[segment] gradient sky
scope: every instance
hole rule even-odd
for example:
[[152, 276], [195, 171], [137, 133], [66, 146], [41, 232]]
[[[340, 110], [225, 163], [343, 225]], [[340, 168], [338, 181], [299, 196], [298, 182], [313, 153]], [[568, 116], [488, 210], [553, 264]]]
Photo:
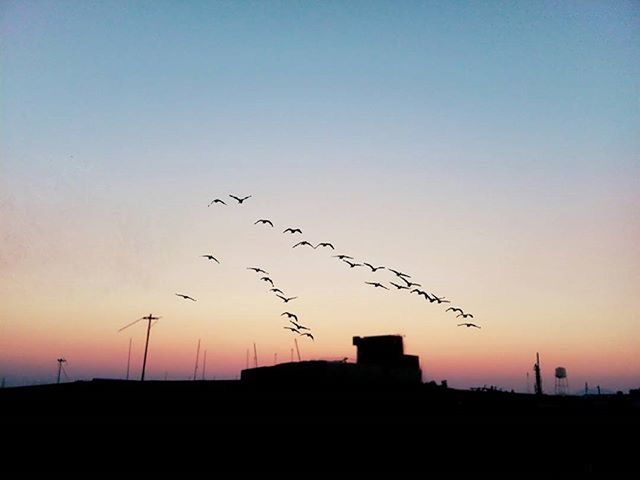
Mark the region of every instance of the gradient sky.
[[[152, 330], [148, 378], [186, 378], [192, 374], [197, 340], [208, 350], [207, 377], [236, 378], [245, 364], [246, 351], [256, 341], [260, 365], [289, 359], [293, 343], [280, 312], [294, 310], [317, 338], [299, 340], [303, 358], [355, 359], [352, 335], [403, 333], [407, 352], [419, 355], [425, 378], [464, 388], [488, 384], [523, 391], [537, 351], [541, 354], [545, 390], [552, 391], [554, 366], [566, 366], [572, 391], [588, 383], [612, 390], [640, 387], [640, 5], [636, 2], [243, 2], [5, 1], [0, 6], [0, 375], [11, 385], [54, 381], [58, 356], [65, 355], [72, 379], [124, 376], [129, 338], [133, 338], [132, 376], [139, 376], [144, 336], [142, 323], [118, 334], [116, 329], [149, 312], [164, 316]], [[482, 330], [458, 328], [455, 316], [415, 296], [372, 288], [363, 281], [393, 279], [389, 274], [351, 270], [325, 252], [290, 248], [299, 239], [334, 242], [340, 253], [406, 271], [425, 287], [473, 313]], [[261, 265], [287, 294], [300, 296], [285, 308], [246, 267]], [[209, 200], [233, 194], [254, 196], [244, 204], [206, 208]], [[296, 239], [280, 234], [288, 226], [301, 226], [305, 235]], [[273, 219], [276, 229], [252, 224], [263, 217]], [[207, 252], [219, 257], [221, 266], [198, 257]], [[179, 300], [175, 291], [196, 296], [196, 303]]]

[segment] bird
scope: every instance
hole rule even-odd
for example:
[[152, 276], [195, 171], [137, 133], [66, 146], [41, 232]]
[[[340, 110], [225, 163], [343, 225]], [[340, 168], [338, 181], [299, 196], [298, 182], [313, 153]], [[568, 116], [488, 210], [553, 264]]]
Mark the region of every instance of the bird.
[[271, 221], [267, 219], [260, 219], [255, 222], [254, 221], [254, 225], [259, 223], [264, 224], [268, 224], [272, 227], [274, 226], [272, 222], [273, 221]]
[[481, 329], [481, 327], [473, 323], [462, 323], [457, 325], [458, 326], [474, 327], [480, 329]]
[[298, 320], [298, 318], [296, 314], [288, 312], [283, 312], [280, 316], [288, 315], [288, 318], [294, 318], [297, 322]]
[[329, 247], [333, 250], [335, 249], [333, 245], [331, 243], [327, 242], [320, 242], [322, 243], [318, 243], [314, 248], [323, 247]]
[[221, 203], [225, 205], [227, 204], [222, 200], [217, 198], [213, 200], [212, 200], [208, 206], [209, 208], [212, 204], [217, 203]]
[[408, 288], [409, 288], [413, 286], [422, 286], [421, 284], [408, 281], [407, 279], [403, 277], [398, 277], [400, 278], [406, 283]]
[[247, 196], [243, 198], [240, 198], [236, 196], [230, 194], [229, 196], [234, 199], [238, 201], [239, 204], [241, 204], [249, 198], [251, 198], [251, 195]]
[[298, 246], [309, 246], [315, 249], [315, 247], [310, 243], [306, 241], [301, 241], [294, 245], [292, 248], [296, 248]]
[[464, 313], [462, 309], [457, 307], [449, 307], [444, 311], [446, 312], [451, 310], [452, 311], [456, 312], [456, 311], [462, 314], [463, 313]]
[[299, 324], [291, 320], [288, 320], [299, 330], [310, 330], [309, 328]]
[[339, 255], [335, 255], [332, 257], [337, 258], [341, 260], [348, 259], [354, 260], [353, 259], [353, 257], [346, 255], [341, 254]]
[[456, 318], [463, 316], [462, 317], [462, 318], [466, 318], [471, 317], [469, 318], [474, 318], [473, 314], [461, 313], [456, 316]]
[[363, 265], [368, 266], [372, 271], [373, 272], [377, 272], [375, 271], [382, 269], [384, 269], [387, 268], [383, 266], [375, 267], [372, 265], [366, 262], [363, 262]]
[[284, 230], [283, 233], [292, 233], [290, 234], [300, 233], [300, 234], [302, 233], [301, 229], [297, 228], [288, 228]]
[[398, 290], [403, 289], [409, 289], [409, 287], [407, 286], [400, 285], [393, 282], [388, 282], [392, 285], [398, 289]]
[[361, 264], [350, 262], [347, 260], [342, 260], [350, 266], [350, 268], [359, 267], [364, 265]]
[[427, 293], [427, 292], [418, 289], [414, 289], [409, 293], [413, 293], [415, 292], [419, 295], [420, 295], [424, 296], [427, 300], [431, 301], [431, 299]]
[[306, 333], [302, 333], [298, 332], [301, 336], [307, 336], [311, 338], [313, 340], [314, 340], [314, 336], [310, 333], [304, 332]]
[[286, 326], [282, 328], [290, 330], [293, 332], [297, 332], [295, 333], [301, 334], [301, 332], [295, 328], [287, 326]]
[[270, 282], [273, 288], [274, 284], [273, 281], [268, 277], [264, 276], [266, 277], [261, 277], [260, 281], [261, 280], [266, 281], [266, 282]]
[[383, 288], [389, 290], [388, 287], [385, 286], [378, 282], [365, 282], [365, 283], [373, 286], [377, 288]]
[[257, 273], [264, 273], [266, 275], [270, 274], [269, 273], [260, 268], [256, 267], [247, 267], [247, 269], [255, 271]]
[[272, 288], [269, 290], [275, 293], [279, 293], [284, 295], [284, 292], [278, 288]]
[[401, 272], [390, 268], [387, 269], [392, 272], [398, 276], [401, 277], [406, 277], [410, 278], [411, 276], [407, 274]]
[[432, 294], [434, 301], [437, 301], [438, 304], [443, 303], [450, 303], [450, 301], [445, 299], [445, 297], [438, 297], [434, 294]]
[[299, 297], [285, 297], [278, 294], [275, 295], [280, 298], [286, 303], [287, 303], [292, 300], [297, 298]]
[[197, 300], [187, 295], [182, 294], [178, 293], [176, 293], [177, 296], [181, 297], [186, 300], [187, 299], [191, 300], [195, 302]]
[[214, 257], [215, 256], [209, 255], [203, 255], [201, 256], [210, 260], [213, 260], [220, 264], [219, 260]]

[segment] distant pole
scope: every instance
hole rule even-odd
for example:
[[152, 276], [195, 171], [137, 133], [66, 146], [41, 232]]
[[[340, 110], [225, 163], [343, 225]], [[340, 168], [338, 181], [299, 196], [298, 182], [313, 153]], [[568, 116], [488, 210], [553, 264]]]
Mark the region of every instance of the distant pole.
[[61, 373], [62, 369], [62, 364], [67, 360], [61, 357], [57, 359], [58, 364], [57, 381], [56, 383], [59, 384], [60, 382]]
[[205, 349], [203, 358], [202, 373], [202, 380], [205, 380], [206, 362], [207, 354], [207, 350]]
[[145, 346], [143, 361], [143, 366], [141, 376], [141, 381], [144, 381], [145, 375], [147, 358], [149, 341], [151, 324], [152, 320], [156, 319], [156, 317], [153, 317], [152, 314], [151, 314], [146, 317], [143, 318], [148, 321], [148, 325], [147, 332]]
[[585, 382], [584, 391], [584, 395], [588, 395], [588, 382]]
[[127, 364], [126, 376], [126, 380], [129, 380], [130, 368], [131, 351], [132, 347], [132, 338], [130, 338], [129, 341], [128, 357]]
[[301, 357], [298, 345], [297, 340], [298, 339], [294, 338], [295, 347], [296, 347], [298, 361], [301, 361]]
[[542, 387], [542, 383], [541, 379], [539, 353], [537, 353], [536, 356], [536, 363], [534, 364], [535, 382], [535, 394], [537, 395], [541, 395], [543, 394]]
[[253, 344], [254, 350], [254, 363], [256, 369], [258, 366], [258, 364], [257, 349], [255, 341]]
[[597, 385], [597, 392], [599, 396], [601, 394], [601, 390], [599, 385]]
[[193, 379], [195, 381], [197, 378], [197, 374], [199, 358], [200, 346], [201, 341], [200, 339], [198, 340], [197, 349], [195, 363]]
[[526, 391], [529, 395], [530, 391], [530, 385], [529, 372], [526, 372]]

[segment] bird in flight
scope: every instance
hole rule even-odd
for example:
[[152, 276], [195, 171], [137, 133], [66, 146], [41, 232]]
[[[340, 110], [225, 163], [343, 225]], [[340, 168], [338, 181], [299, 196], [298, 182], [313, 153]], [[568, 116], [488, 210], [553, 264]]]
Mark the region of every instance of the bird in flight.
[[306, 333], [308, 332], [303, 333], [297, 332], [302, 336], [307, 336], [311, 338], [313, 341], [314, 339], [314, 338], [312, 334], [310, 333]]
[[373, 286], [377, 288], [383, 288], [389, 290], [388, 287], [387, 287], [382, 284], [378, 282], [365, 282], [365, 283]]
[[333, 245], [331, 243], [327, 242], [322, 242], [317, 244], [314, 248], [323, 247], [329, 247], [333, 250], [335, 249]]
[[222, 200], [218, 198], [212, 200], [208, 206], [209, 207], [215, 203], [220, 203], [226, 205], [226, 203]]
[[350, 266], [350, 268], [359, 267], [363, 266], [362, 264], [350, 262], [347, 260], [342, 260]]
[[301, 334], [301, 332], [295, 328], [287, 326], [283, 327], [285, 329], [291, 330], [291, 331], [296, 333]]
[[421, 284], [408, 281], [407, 279], [403, 277], [398, 277], [400, 278], [406, 283], [408, 288], [409, 288], [413, 286], [422, 286]]
[[434, 294], [432, 293], [433, 298], [434, 300], [432, 301], [437, 301], [438, 304], [443, 303], [450, 303], [450, 301], [445, 299], [445, 297], [438, 297]]
[[363, 262], [363, 265], [368, 266], [371, 270], [372, 272], [376, 272], [376, 271], [381, 269], [385, 269], [386, 267], [383, 266], [375, 267], [372, 265], [366, 262]]
[[419, 295], [420, 295], [424, 296], [427, 300], [431, 301], [431, 299], [427, 293], [427, 292], [418, 289], [414, 289], [409, 293], [413, 293], [415, 292]]
[[284, 230], [283, 233], [292, 233], [290, 234], [300, 233], [300, 234], [302, 233], [301, 229], [297, 228], [288, 228]]
[[449, 307], [444, 311], [446, 312], [451, 310], [452, 311], [456, 312], [456, 311], [462, 314], [464, 313], [462, 309], [457, 307]]
[[288, 318], [294, 318], [297, 322], [298, 320], [298, 319], [297, 315], [289, 312], [283, 312], [280, 316], [288, 315]]
[[267, 219], [260, 219], [255, 222], [254, 221], [254, 225], [259, 223], [262, 224], [268, 224], [272, 227], [274, 226], [272, 222], [273, 221], [271, 221]]
[[287, 303], [292, 300], [297, 298], [299, 297], [285, 297], [278, 294], [275, 295], [280, 298], [286, 303]]
[[239, 204], [241, 204], [249, 198], [251, 198], [251, 195], [247, 196], [243, 198], [240, 198], [236, 196], [230, 194], [229, 196], [234, 199], [238, 201]]
[[353, 260], [353, 257], [346, 255], [340, 254], [342, 255], [335, 255], [332, 257], [342, 260], [348, 259]]
[[407, 274], [401, 272], [390, 268], [387, 269], [392, 272], [398, 276], [401, 277], [405, 277], [410, 278], [411, 276]]
[[481, 327], [473, 323], [462, 323], [457, 325], [458, 326], [474, 327], [480, 329], [481, 329]]
[[174, 294], [180, 297], [181, 297], [186, 300], [186, 299], [191, 300], [195, 302], [197, 300], [192, 297], [184, 294], [176, 293]]
[[291, 320], [288, 320], [299, 330], [310, 330], [309, 328], [299, 324]]
[[263, 280], [263, 281], [271, 283], [271, 284], [273, 288], [274, 284], [272, 280], [268, 277], [264, 276], [266, 277], [260, 277], [262, 278], [259, 280]]
[[310, 243], [306, 241], [301, 241], [294, 245], [292, 248], [296, 248], [298, 246], [309, 246], [315, 249], [315, 247]]
[[473, 314], [461, 313], [456, 316], [456, 318], [463, 316], [462, 317], [462, 318], [466, 318], [471, 317], [469, 318], [474, 318]]
[[403, 289], [409, 289], [409, 287], [407, 286], [400, 285], [393, 282], [388, 282], [392, 285], [398, 289], [398, 290]]
[[263, 274], [268, 275], [268, 272], [264, 271], [263, 269], [256, 267], [247, 267], [247, 269], [255, 271], [257, 273], [265, 273]]
[[272, 288], [269, 290], [275, 293], [279, 293], [284, 295], [284, 291], [283, 293], [279, 288]]
[[220, 263], [214, 256], [210, 255], [202, 255], [202, 257], [207, 258], [207, 259], [217, 261], [215, 262]]

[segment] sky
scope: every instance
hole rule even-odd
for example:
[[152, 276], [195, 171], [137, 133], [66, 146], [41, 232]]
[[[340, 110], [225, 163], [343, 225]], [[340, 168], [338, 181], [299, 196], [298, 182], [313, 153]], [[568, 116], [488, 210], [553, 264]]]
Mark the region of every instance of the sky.
[[[293, 311], [316, 338], [297, 338], [302, 359], [355, 359], [354, 335], [402, 334], [407, 353], [419, 355], [424, 378], [462, 388], [490, 385], [525, 392], [536, 354], [540, 351], [544, 389], [553, 392], [554, 367], [566, 367], [571, 391], [582, 390], [585, 382], [613, 391], [640, 387], [640, 5], [636, 2], [464, 2], [288, 1], [248, 2], [5, 1], [0, 4], [0, 375], [8, 386], [56, 381], [57, 358], [64, 355], [69, 379], [124, 378], [132, 338], [131, 378], [140, 376], [145, 333], [143, 321], [119, 333], [119, 328], [149, 312], [163, 317], [151, 330], [147, 378], [186, 379], [193, 375], [198, 338], [207, 354], [206, 378], [237, 378], [255, 342], [260, 366], [290, 360], [295, 345], [281, 312]], [[368, 272], [330, 257], [339, 253], [406, 272], [425, 289], [464, 309], [482, 329], [460, 327], [454, 313], [405, 291], [386, 291], [363, 283], [398, 281], [388, 271]], [[285, 306], [247, 266], [261, 266], [287, 295], [299, 297]], [[300, 240], [333, 242], [337, 251], [291, 247]], [[253, 196], [241, 206], [227, 195]], [[301, 227], [303, 235], [282, 234], [286, 227]], [[270, 218], [276, 227], [253, 224], [259, 218]], [[180, 299], [175, 293], [191, 294], [198, 302]], [[216, 197], [228, 203], [206, 206]], [[211, 253], [221, 264], [200, 257]]]

